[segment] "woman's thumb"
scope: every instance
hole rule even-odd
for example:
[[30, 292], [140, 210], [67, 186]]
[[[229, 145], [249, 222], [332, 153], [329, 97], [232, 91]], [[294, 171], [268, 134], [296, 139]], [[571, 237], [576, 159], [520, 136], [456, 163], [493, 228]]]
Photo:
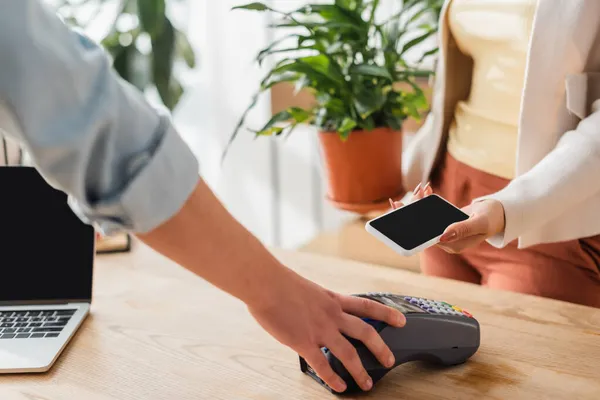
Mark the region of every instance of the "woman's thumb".
[[485, 219], [479, 216], [473, 216], [466, 220], [452, 224], [445, 231], [440, 240], [441, 243], [449, 243], [464, 239], [469, 237], [486, 233], [487, 225]]

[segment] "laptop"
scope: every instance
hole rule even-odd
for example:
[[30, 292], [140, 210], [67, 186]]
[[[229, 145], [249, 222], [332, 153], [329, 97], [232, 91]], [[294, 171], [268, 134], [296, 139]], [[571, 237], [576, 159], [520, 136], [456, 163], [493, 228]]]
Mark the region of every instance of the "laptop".
[[33, 167], [0, 167], [0, 373], [44, 372], [49, 370], [82, 323], [89, 311], [92, 297], [92, 280], [95, 251], [95, 233], [92, 227], [83, 223], [68, 206], [66, 194], [51, 187]]

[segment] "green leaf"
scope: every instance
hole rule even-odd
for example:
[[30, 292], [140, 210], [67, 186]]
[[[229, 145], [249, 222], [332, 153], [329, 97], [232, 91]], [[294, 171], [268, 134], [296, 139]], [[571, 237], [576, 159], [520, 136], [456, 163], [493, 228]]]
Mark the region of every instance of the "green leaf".
[[436, 54], [439, 52], [439, 47], [436, 47], [434, 48], [423, 53], [423, 54], [417, 62], [417, 64], [421, 64], [426, 58]]
[[434, 75], [434, 71], [430, 70], [411, 69], [408, 69], [400, 71], [400, 75], [406, 77], [416, 77], [427, 78], [433, 75]]
[[261, 128], [259, 132], [264, 132], [268, 130], [276, 124], [278, 123], [287, 121], [292, 118], [292, 114], [286, 110], [284, 110], [274, 115], [267, 123], [263, 128]]
[[256, 58], [260, 66], [265, 57], [272, 53], [273, 49], [278, 45], [286, 40], [292, 38], [297, 37], [299, 41], [298, 43], [298, 47], [301, 47], [302, 45], [299, 40], [308, 39], [310, 38], [304, 35], [296, 34], [289, 34], [273, 42], [267, 47], [260, 51]]
[[306, 87], [308, 87], [312, 83], [310, 79], [306, 75], [302, 75], [302, 77], [296, 81], [294, 92], [295, 96], [296, 95]]
[[138, 14], [143, 30], [147, 32], [154, 38], [161, 34], [165, 24], [165, 0], [137, 0]]
[[270, 128], [256, 132], [255, 133], [257, 137], [260, 136], [270, 136], [274, 135], [278, 136], [279, 135], [283, 132], [285, 128], [281, 127], [270, 127]]
[[188, 39], [184, 33], [178, 30], [176, 31], [177, 45], [177, 52], [183, 59], [189, 68], [194, 68], [196, 65], [196, 60], [195, 53]]
[[164, 27], [161, 33], [152, 39], [152, 46], [153, 50], [152, 59], [152, 73], [154, 82], [162, 100], [167, 107], [172, 110], [176, 104], [171, 97], [171, 82], [175, 47], [176, 43], [174, 27], [166, 17], [164, 17]]
[[304, 27], [310, 30], [318, 29], [323, 30], [333, 30], [346, 29], [354, 31], [359, 33], [363, 31], [354, 24], [347, 22], [343, 22], [331, 21], [323, 23], [321, 22], [309, 22], [289, 21], [285, 21], [287, 22], [277, 23], [269, 25], [270, 28], [291, 28]]
[[246, 118], [252, 109], [257, 105], [260, 94], [260, 91], [253, 96], [249, 105], [242, 115], [232, 134], [231, 135], [229, 140], [225, 148], [221, 157], [221, 164], [223, 164], [227, 154], [231, 147], [231, 146], [239, 133], [240, 129], [244, 126]]
[[370, 90], [365, 87], [364, 86], [354, 100], [354, 104], [361, 118], [365, 119], [378, 110], [385, 104], [387, 98], [381, 91], [377, 90]]
[[315, 70], [327, 76], [330, 72], [330, 62], [329, 58], [323, 55], [319, 55], [315, 56], [304, 57], [297, 60], [301, 63], [309, 66]]
[[332, 87], [338, 87], [344, 84], [343, 76], [342, 76], [330, 67], [330, 62], [328, 57], [324, 55], [319, 55], [317, 56], [312, 56], [295, 59], [285, 60], [285, 63], [275, 68], [271, 73], [278, 74], [288, 72], [293, 72], [305, 75], [312, 80], [319, 81], [323, 86]]
[[372, 116], [369, 116], [369, 117], [362, 121], [360, 125], [362, 128], [368, 131], [372, 131], [376, 126], [375, 122]]
[[424, 5], [422, 8], [412, 15], [410, 19], [408, 20], [406, 24], [407, 26], [412, 24], [412, 23], [416, 21], [420, 18], [426, 13], [431, 12], [431, 9], [428, 5]]
[[232, 10], [243, 10], [262, 11], [268, 11], [272, 10], [272, 9], [263, 3], [259, 2], [255, 2], [244, 5], [233, 7]]
[[409, 102], [404, 103], [407, 114], [417, 120], [420, 120], [421, 116], [421, 115], [415, 104]]
[[296, 107], [291, 107], [286, 110], [290, 115], [293, 120], [294, 120], [296, 124], [301, 123], [303, 123], [307, 121], [312, 117], [312, 113], [309, 111]]
[[172, 80], [171, 78], [171, 83], [169, 88], [171, 105], [170, 109], [173, 109], [179, 102], [181, 98], [184, 93], [184, 89], [180, 82], [177, 79], [173, 78]]
[[304, 6], [295, 11], [297, 13], [301, 13], [314, 15], [318, 15], [326, 21], [344, 22], [355, 25], [358, 29], [365, 29], [365, 22], [361, 17], [360, 13], [347, 9], [349, 8], [341, 7], [336, 4], [310, 4], [305, 6]]
[[354, 0], [335, 0], [335, 5], [344, 9], [352, 11], [356, 9], [358, 5], [358, 2]]
[[400, 55], [402, 55], [412, 48], [421, 43], [430, 37], [432, 37], [430, 36], [436, 32], [432, 30], [427, 30], [426, 32], [419, 36], [411, 40], [405, 44], [400, 52]]
[[338, 129], [338, 132], [343, 135], [341, 136], [345, 136], [347, 137], [350, 132], [357, 126], [357, 122], [349, 118], [345, 118], [342, 122]]
[[326, 94], [321, 93], [317, 95], [317, 101], [320, 106], [334, 113], [339, 114], [345, 114], [347, 110], [344, 103], [341, 99], [330, 96], [332, 95]]
[[423, 91], [416, 83], [411, 80], [407, 80], [407, 81], [413, 88], [415, 92], [414, 93], [410, 98], [411, 102], [415, 105], [415, 107], [422, 109], [426, 108], [428, 106], [426, 97]]
[[387, 119], [386, 120], [386, 124], [387, 123], [389, 127], [396, 131], [400, 131], [402, 128], [402, 124], [398, 119], [394, 118], [389, 118]]
[[261, 57], [257, 60], [259, 64], [260, 67], [265, 58], [269, 55], [285, 53], [296, 52], [304, 50], [314, 50], [317, 48], [314, 46], [303, 46], [305, 47], [300, 47], [286, 48], [270, 50], [268, 53], [263, 53], [262, 57]]
[[351, 68], [350, 73], [358, 75], [365, 75], [379, 77], [391, 80], [393, 79], [389, 71], [385, 68], [377, 65], [365, 64], [359, 64], [361, 65], [356, 65]]
[[282, 73], [278, 73], [270, 74], [262, 81], [261, 86], [261, 91], [265, 91], [271, 88], [277, 84], [285, 82], [292, 82], [296, 81], [299, 77], [298, 73], [292, 72], [284, 72]]

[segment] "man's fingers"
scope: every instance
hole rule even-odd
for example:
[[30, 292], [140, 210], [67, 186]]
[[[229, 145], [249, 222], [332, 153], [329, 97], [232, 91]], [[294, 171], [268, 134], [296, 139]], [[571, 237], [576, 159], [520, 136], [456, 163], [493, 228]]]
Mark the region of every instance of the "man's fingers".
[[345, 312], [359, 317], [363, 317], [381, 321], [396, 327], [401, 327], [405, 325], [406, 319], [404, 315], [399, 311], [375, 301], [361, 297], [351, 296], [341, 296], [340, 294], [339, 301], [342, 308]]
[[341, 393], [345, 391], [347, 387], [346, 383], [334, 372], [325, 356], [320, 349], [315, 349], [303, 355], [306, 361], [321, 379], [330, 387], [337, 392]]
[[351, 315], [347, 315], [343, 318], [341, 331], [348, 336], [361, 341], [379, 361], [384, 367], [391, 368], [395, 363], [395, 359], [392, 352], [375, 329], [371, 325], [356, 317]]
[[370, 377], [362, 364], [355, 347], [345, 338], [343, 337], [341, 333], [338, 333], [338, 337], [334, 339], [331, 344], [325, 344], [329, 349], [342, 363], [356, 382], [365, 392], [372, 388], [373, 384], [371, 377]]
[[475, 215], [467, 220], [456, 223], [449, 226], [441, 237], [440, 242], [445, 244], [454, 242], [465, 239], [469, 237], [487, 233], [487, 220], [483, 217]]

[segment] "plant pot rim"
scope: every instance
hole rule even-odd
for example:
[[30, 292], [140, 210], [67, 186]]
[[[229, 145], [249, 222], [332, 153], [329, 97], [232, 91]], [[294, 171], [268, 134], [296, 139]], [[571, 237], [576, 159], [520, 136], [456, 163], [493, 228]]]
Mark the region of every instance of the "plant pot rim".
[[[365, 133], [372, 133], [382, 131], [390, 131], [393, 133], [402, 133], [403, 131], [402, 129], [398, 130], [388, 127], [378, 127], [369, 131], [369, 130], [364, 129], [354, 130], [350, 132], [350, 135], [358, 133], [360, 134]], [[319, 133], [324, 134], [338, 134], [338, 132], [337, 131], [333, 131], [319, 130]]]

